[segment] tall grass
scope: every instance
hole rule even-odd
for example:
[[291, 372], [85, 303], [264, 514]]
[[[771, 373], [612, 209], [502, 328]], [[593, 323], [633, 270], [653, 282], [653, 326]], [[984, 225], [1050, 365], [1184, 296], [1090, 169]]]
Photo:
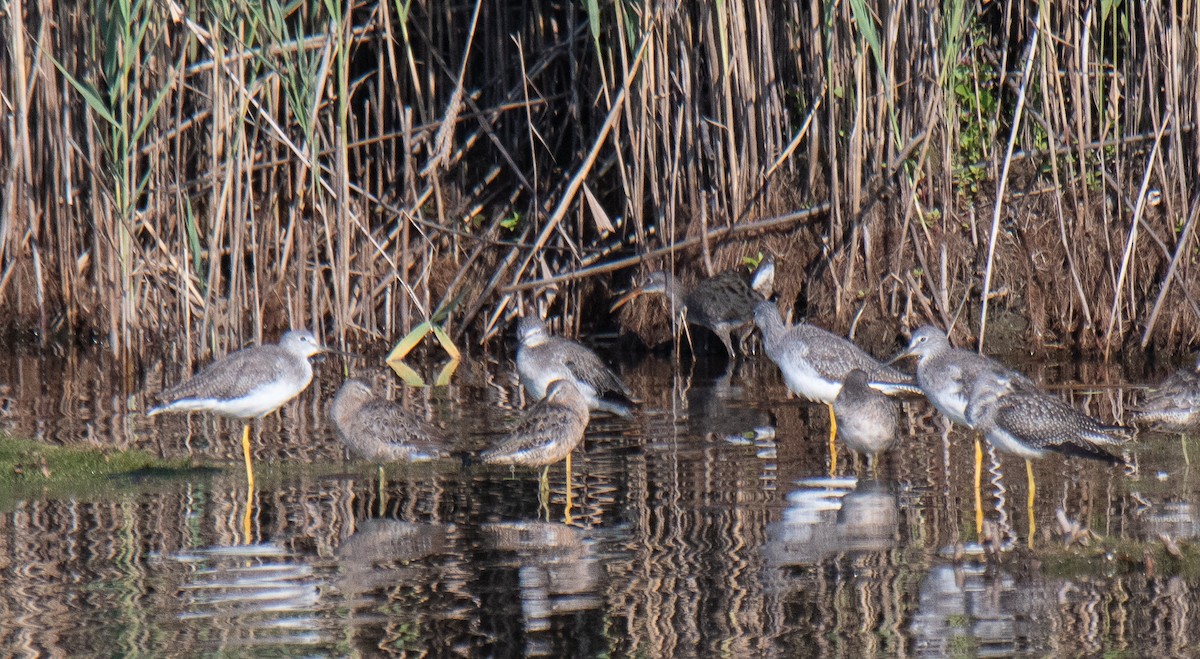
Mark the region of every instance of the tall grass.
[[[142, 0], [72, 5], [29, 0], [0, 8], [0, 87], [7, 120], [0, 122], [0, 298], [10, 327], [48, 335], [96, 333], [123, 351], [183, 334], [187, 346], [215, 346], [306, 324], [356, 342], [390, 344], [443, 309], [453, 338], [494, 336], [514, 312], [536, 305], [564, 315], [572, 326], [596, 321], [596, 302], [644, 268], [672, 267], [690, 278], [714, 273], [763, 250], [787, 265], [777, 283], [783, 301], [833, 327], [893, 337], [898, 324], [930, 320], [980, 333], [1000, 317], [1040, 342], [1110, 351], [1130, 342], [1180, 347], [1200, 335], [1192, 185], [1196, 173], [1197, 11], [1192, 5], [1128, 3], [829, 2], [439, 3], [155, 3]], [[635, 304], [622, 319], [635, 330], [656, 320]]]

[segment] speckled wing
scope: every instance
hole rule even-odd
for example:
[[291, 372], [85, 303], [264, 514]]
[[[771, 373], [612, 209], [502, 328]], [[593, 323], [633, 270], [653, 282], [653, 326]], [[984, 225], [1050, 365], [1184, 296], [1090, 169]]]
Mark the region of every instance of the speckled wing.
[[956, 421], [973, 426], [979, 414], [968, 409], [968, 401], [974, 400], [977, 408], [980, 402], [976, 390], [981, 377], [987, 374], [993, 380], [1003, 379], [1006, 383], [1005, 388], [1044, 395], [1031, 380], [1019, 373], [1008, 369], [992, 359], [968, 350], [954, 349], [932, 360], [924, 367], [918, 366], [918, 379], [927, 396], [945, 413]]
[[749, 285], [744, 276], [737, 272], [729, 271], [700, 282], [688, 295], [685, 302], [690, 318], [698, 324], [707, 324], [714, 327], [719, 324], [747, 324], [753, 321], [753, 312], [755, 305], [763, 300], [762, 296]]
[[555, 463], [565, 458], [582, 440], [588, 421], [587, 407], [577, 409], [553, 403], [546, 398], [529, 408], [513, 428], [511, 432], [496, 445], [482, 453], [480, 459], [486, 464], [515, 464], [531, 466], [540, 466]]
[[852, 369], [860, 369], [867, 373], [869, 380], [873, 383], [901, 384], [908, 385], [916, 384], [911, 376], [896, 369], [882, 364], [873, 357], [845, 338], [811, 325], [799, 324], [788, 331], [800, 339], [787, 342], [791, 345], [804, 345], [807, 354], [799, 356], [808, 360], [823, 378], [833, 381], [841, 381]]
[[373, 399], [365, 404], [357, 416], [363, 432], [390, 444], [401, 444], [427, 451], [432, 451], [440, 455], [448, 455], [444, 448], [445, 436], [441, 429], [409, 412], [395, 402], [381, 399]]
[[1200, 372], [1192, 368], [1185, 368], [1171, 375], [1159, 385], [1149, 389], [1144, 398], [1135, 408], [1135, 418], [1138, 422], [1151, 424], [1174, 430], [1186, 430], [1200, 425]]
[[234, 399], [246, 396], [263, 386], [287, 377], [295, 377], [296, 364], [293, 357], [283, 348], [277, 345], [264, 345], [236, 351], [210, 364], [193, 377], [159, 394], [160, 400], [165, 404], [192, 398], [211, 398], [215, 396], [225, 399]]
[[1043, 393], [1015, 391], [1000, 398], [995, 417], [995, 425], [1031, 447], [1043, 450], [1053, 450], [1065, 453], [1115, 461], [1120, 461], [1100, 446], [1118, 446], [1126, 439], [1118, 434], [1121, 429], [1103, 424], [1091, 417], [1082, 413], [1058, 398]]
[[561, 353], [563, 362], [577, 380], [590, 386], [596, 391], [598, 398], [607, 393], [616, 393], [631, 399], [632, 395], [627, 385], [591, 350], [573, 341], [556, 337], [555, 341], [562, 347], [556, 347]]

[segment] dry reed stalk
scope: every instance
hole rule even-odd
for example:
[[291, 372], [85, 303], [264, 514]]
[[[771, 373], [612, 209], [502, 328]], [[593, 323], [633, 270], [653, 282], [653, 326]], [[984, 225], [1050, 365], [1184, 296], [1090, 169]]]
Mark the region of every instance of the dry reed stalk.
[[991, 291], [990, 287], [992, 278], [996, 243], [1011, 159], [1020, 125], [1033, 63], [1037, 53], [1037, 42], [1040, 32], [1040, 13], [1034, 21], [1034, 27], [1023, 57], [1024, 61], [1020, 86], [1012, 121], [1012, 127], [1004, 159], [995, 200], [991, 227], [989, 234], [987, 257], [983, 282], [978, 339], [978, 348], [982, 353], [986, 332], [987, 314]]
[[1180, 234], [1166, 273], [1163, 277], [1159, 286], [1159, 290], [1149, 316], [1142, 336], [1140, 345], [1144, 350], [1148, 345], [1150, 336], [1152, 335], [1164, 301], [1170, 289], [1172, 281], [1178, 279], [1181, 286], [1186, 286], [1187, 281], [1177, 276], [1177, 269], [1185, 247], [1189, 244], [1193, 231], [1195, 221], [1200, 211], [1200, 200], [1193, 198], [1190, 202], [1191, 210]]
[[[1093, 328], [1093, 314], [1082, 283], [1075, 251], [1068, 238], [1067, 219], [1063, 203], [1063, 196], [1053, 194], [1054, 210], [1058, 232], [1059, 244], [1066, 259], [1074, 295], [1070, 307], [1079, 306], [1079, 312], [1082, 316], [1082, 330], [1089, 331]], [[1064, 86], [1057, 76], [1051, 76], [1045, 64], [1049, 58], [1047, 53], [1039, 57], [1041, 64], [1038, 68], [1038, 79], [1042, 88], [1054, 92], [1044, 94], [1042, 98], [1043, 113], [1047, 116], [1054, 116], [1059, 125], [1071, 125], [1078, 142], [1084, 143], [1085, 128], [1079, 121], [1071, 122], [1067, 116], [1067, 105], [1063, 91]], [[1054, 189], [1067, 189], [1074, 192], [1073, 188], [1065, 185], [1058, 152], [1064, 146], [1058, 139], [1048, 151], [1051, 172], [1051, 181]], [[1070, 71], [1067, 82], [1077, 94], [1080, 89], [1081, 67], [1077, 64]], [[1076, 324], [1074, 308], [1061, 314], [1067, 323]], [[1084, 198], [1083, 208], [1087, 206], [1088, 191], [1085, 185], [1080, 192]], [[1044, 52], [1048, 47], [1043, 40], [1041, 47]], [[1077, 159], [1086, 154], [1076, 151]], [[1042, 327], [1034, 327], [1035, 332], [1041, 333]]]
[[[1134, 209], [1128, 237], [1122, 252], [1120, 268], [1114, 288], [1113, 300], [1109, 315], [1109, 320], [1104, 339], [1104, 350], [1106, 359], [1109, 353], [1114, 328], [1118, 321], [1119, 317], [1121, 293], [1130, 265], [1130, 261], [1136, 247], [1142, 215], [1145, 208], [1146, 197], [1153, 165], [1161, 143], [1161, 139], [1155, 141], [1146, 166]], [[1171, 122], [1172, 118], [1169, 113], [1163, 119], [1162, 124], [1164, 131]], [[1131, 306], [1136, 302], [1131, 299]]]
[[[1144, 339], [1179, 347], [1200, 334], [1188, 223], [1198, 201], [1185, 196], [1197, 149], [1197, 77], [1170, 63], [1191, 61], [1197, 8], [1189, 6], [998, 3], [778, 5], [757, 1], [708, 5], [531, 3], [520, 13], [479, 2], [448, 8], [410, 4], [363, 5], [351, 13], [329, 5], [128, 3], [128, 24], [111, 23], [124, 51], [91, 36], [100, 22], [79, 9], [33, 1], [1, 14], [0, 91], [12, 104], [14, 120], [1, 125], [0, 301], [16, 324], [50, 333], [92, 329], [119, 348], [181, 333], [216, 349], [295, 324], [321, 326], [338, 336], [398, 337], [438, 309], [452, 306], [453, 335], [493, 333], [518, 292], [606, 275], [658, 256], [685, 273], [720, 270], [759, 250], [785, 255], [792, 277], [781, 283], [785, 307], [796, 303], [831, 326], [866, 329], [911, 307], [945, 324], [977, 316], [983, 336], [990, 304], [1033, 320], [1032, 333], [1071, 337], [1085, 348], [1117, 343], [1148, 317]], [[1116, 229], [1112, 210], [1148, 177], [1164, 201], [1123, 230]], [[1030, 76], [1009, 79], [1010, 44], [1027, 43], [1034, 28], [1044, 32]], [[558, 312], [579, 323], [591, 285], [547, 292]], [[1001, 195], [1009, 218], [985, 235], [975, 217]], [[1021, 89], [1028, 87], [1027, 121], [1013, 122]], [[996, 133], [1011, 137], [1010, 155], [998, 157]], [[76, 52], [70, 43], [99, 43], [94, 53]], [[1167, 140], [1151, 160], [1150, 140]], [[816, 211], [776, 222], [798, 208]]]

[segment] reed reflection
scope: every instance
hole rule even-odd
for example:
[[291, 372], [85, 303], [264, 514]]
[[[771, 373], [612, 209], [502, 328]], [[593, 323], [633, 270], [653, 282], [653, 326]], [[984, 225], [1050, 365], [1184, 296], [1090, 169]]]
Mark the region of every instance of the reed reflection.
[[[802, 647], [823, 656], [1014, 653], [1180, 655], [1200, 641], [1200, 625], [1191, 614], [1200, 598], [1189, 557], [1197, 534], [1194, 479], [1175, 436], [1149, 434], [1134, 447], [1139, 469], [1125, 474], [1090, 463], [1045, 461], [1039, 465], [1038, 548], [956, 558], [972, 543], [970, 438], [957, 430], [940, 437], [940, 422], [923, 402], [902, 407], [900, 444], [881, 465], [885, 481], [807, 479], [826, 470], [824, 409], [788, 398], [774, 366], [747, 358], [725, 379], [653, 358], [622, 374], [644, 402], [632, 418], [597, 417], [577, 453], [572, 478], [575, 526], [538, 521], [536, 474], [460, 466], [454, 461], [388, 466], [383, 480], [371, 466], [346, 460], [320, 409], [341, 382], [323, 381], [295, 406], [257, 426], [264, 475], [255, 494], [254, 535], [248, 548], [238, 522], [246, 494], [237, 449], [220, 440], [227, 429], [203, 417], [154, 429], [95, 403], [119, 390], [100, 369], [80, 365], [95, 382], [58, 385], [28, 371], [13, 381], [13, 426], [43, 429], [41, 437], [83, 426], [114, 429], [107, 441], [148, 445], [166, 455], [193, 452], [211, 468], [112, 481], [90, 490], [0, 489], [0, 649], [6, 654], [68, 655], [89, 648], [108, 655], [433, 653], [578, 656], [787, 655]], [[444, 421], [470, 449], [495, 441], [519, 389], [508, 362], [498, 359], [474, 364], [469, 386], [407, 392], [429, 417]], [[994, 466], [992, 522], [1004, 532], [1006, 501], [1025, 499], [1018, 469], [1002, 482]], [[1116, 387], [1069, 394], [1115, 418], [1131, 396]], [[728, 438], [762, 426], [774, 427], [772, 444], [739, 445]], [[1065, 546], [1056, 516], [1088, 528], [1087, 541]], [[552, 506], [565, 507], [567, 483], [560, 470], [552, 481]], [[23, 396], [58, 391], [52, 405]]]

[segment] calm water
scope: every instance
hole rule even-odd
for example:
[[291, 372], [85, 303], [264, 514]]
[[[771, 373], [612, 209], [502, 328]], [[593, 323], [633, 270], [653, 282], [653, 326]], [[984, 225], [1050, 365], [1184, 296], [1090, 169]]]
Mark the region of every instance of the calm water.
[[[97, 491], [0, 499], [0, 650], [3, 654], [94, 655], [373, 655], [387, 653], [481, 656], [728, 656], [1165, 655], [1192, 652], [1200, 640], [1198, 569], [1161, 553], [1165, 542], [1186, 552], [1198, 533], [1196, 480], [1179, 436], [1143, 433], [1132, 449], [1136, 472], [1052, 456], [1036, 464], [1037, 502], [1030, 520], [1023, 461], [988, 458], [982, 496], [990, 554], [980, 550], [974, 514], [973, 443], [960, 429], [944, 433], [941, 419], [923, 402], [905, 405], [900, 446], [885, 457], [875, 478], [844, 455], [831, 479], [825, 408], [789, 398], [773, 364], [751, 357], [729, 379], [651, 357], [624, 371], [644, 403], [634, 419], [596, 417], [574, 458], [569, 487], [562, 464], [551, 468], [548, 515], [540, 502], [537, 472], [444, 463], [387, 469], [346, 461], [322, 414], [340, 379], [340, 362], [324, 361], [316, 387], [254, 428], [259, 486], [247, 496], [237, 424], [202, 415], [143, 418], [144, 394], [179, 376], [150, 370], [146, 384], [96, 353], [69, 356], [9, 355], [0, 362], [0, 383], [8, 385], [0, 430], [50, 443], [143, 449], [216, 467], [166, 476], [117, 479]], [[522, 402], [507, 357], [496, 357], [457, 373], [454, 387], [392, 392], [455, 429], [465, 450], [493, 441]], [[1132, 393], [1115, 367], [1031, 368], [1039, 381], [1082, 381], [1103, 386], [1060, 390], [1077, 405], [1107, 420], [1123, 420]], [[1067, 548], [1064, 528], [1080, 540]], [[250, 535], [241, 526], [250, 509]]]

